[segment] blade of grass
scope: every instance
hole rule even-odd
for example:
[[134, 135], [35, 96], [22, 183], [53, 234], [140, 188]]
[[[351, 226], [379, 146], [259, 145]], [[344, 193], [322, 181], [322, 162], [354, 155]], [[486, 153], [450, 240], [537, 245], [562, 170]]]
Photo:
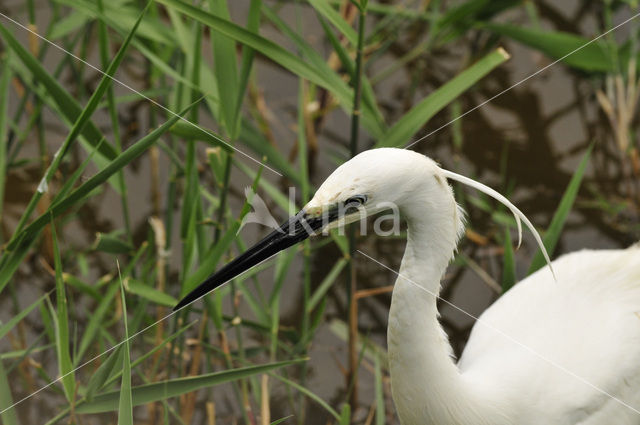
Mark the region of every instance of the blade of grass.
[[25, 317], [36, 307], [40, 305], [43, 301], [51, 292], [49, 292], [38, 299], [30, 305], [21, 311], [17, 314], [11, 317], [11, 319], [6, 323], [0, 325], [0, 340], [6, 336], [8, 332], [12, 329]]
[[274, 373], [269, 373], [269, 377], [270, 376], [278, 380], [295, 389], [315, 402], [322, 407], [337, 420], [340, 420], [340, 416], [336, 410], [335, 410], [326, 402], [319, 396], [308, 389], [295, 382]]
[[[196, 154], [194, 141], [188, 141], [185, 162], [185, 174], [186, 180], [180, 227], [180, 237], [183, 242], [182, 271], [182, 279], [184, 280], [196, 259], [196, 233], [198, 233], [197, 214], [199, 207], [199, 188], [200, 184], [198, 176]], [[202, 256], [204, 252], [200, 251], [198, 256]]]
[[92, 250], [113, 254], [129, 254], [133, 251], [133, 247], [127, 242], [123, 241], [119, 235], [124, 232], [118, 230], [118, 231], [107, 234], [100, 232], [96, 233], [96, 239], [91, 247]]
[[[119, 153], [122, 151], [122, 144], [120, 134], [119, 121], [116, 106], [113, 85], [108, 85], [106, 93], [108, 108], [116, 151]], [[128, 202], [128, 193], [123, 171], [117, 172], [117, 180], [119, 185], [125, 232], [128, 241], [132, 243], [130, 218]], [[106, 26], [103, 21], [100, 21], [98, 30], [99, 34], [100, 53], [102, 66], [104, 68], [108, 68], [109, 62], [109, 43]], [[99, 10], [103, 11], [103, 0], [98, 0], [98, 6]]]
[[0, 416], [4, 425], [18, 425], [19, 423], [16, 410], [14, 407], [4, 411], [10, 406], [14, 404], [8, 377], [6, 373], [2, 359], [0, 359], [0, 408], [3, 412]]
[[118, 414], [118, 425], [133, 425], [133, 405], [132, 396], [131, 373], [130, 348], [125, 291], [124, 286], [120, 272], [120, 268], [118, 263], [118, 271], [120, 284], [121, 300], [123, 313], [122, 315], [125, 331], [125, 341], [123, 345], [122, 368], [122, 381], [119, 393]]
[[[9, 83], [12, 76], [11, 69], [9, 65], [10, 61], [9, 59], [10, 51], [6, 51], [4, 55], [0, 72], [0, 218], [4, 218], [3, 212], [6, 175], [7, 161], [6, 156], [8, 148], [7, 131], [8, 125], [7, 121], [9, 118], [8, 112], [9, 92]], [[0, 240], [4, 239], [0, 232]]]
[[48, 38], [52, 40], [58, 40], [63, 38], [79, 30], [83, 26], [87, 24], [88, 19], [85, 13], [74, 12], [54, 23], [54, 25], [49, 34]]
[[[180, 0], [158, 0], [158, 2], [174, 8], [186, 15], [206, 25], [216, 32], [223, 34], [262, 53], [266, 57], [281, 65], [289, 71], [325, 88], [335, 95], [343, 108], [349, 112], [352, 108], [352, 91], [336, 73], [325, 67], [320, 69], [305, 62], [272, 41], [251, 32], [233, 23], [213, 15]], [[382, 134], [382, 128], [380, 123], [376, 121], [374, 112], [368, 106], [363, 109], [363, 119], [367, 125], [368, 129], [374, 137]]]
[[75, 396], [75, 373], [73, 373], [73, 364], [71, 360], [67, 301], [62, 273], [62, 266], [54, 221], [52, 217], [51, 222], [51, 227], [54, 257], [55, 273], [57, 310], [55, 316], [52, 311], [52, 314], [55, 318], [54, 323], [56, 327], [56, 343], [58, 362], [60, 375], [63, 376], [62, 381], [63, 388], [68, 402], [73, 403]]
[[490, 53], [446, 83], [416, 105], [394, 124], [376, 144], [375, 147], [403, 147], [410, 141], [410, 137], [421, 129], [429, 119], [496, 67], [506, 61], [509, 57], [508, 53], [501, 48], [499, 48]]
[[[128, 32], [135, 25], [140, 12], [139, 7], [124, 4], [125, 2], [118, 1], [116, 2], [112, 1], [104, 2], [104, 12], [101, 12], [97, 2], [88, 0], [56, 0], [56, 2], [69, 6], [75, 11], [79, 12], [91, 18], [102, 19], [108, 26], [121, 28]], [[157, 21], [152, 21], [149, 16], [140, 22], [138, 32], [139, 36], [153, 42], [160, 43], [167, 46], [171, 46], [175, 45], [175, 39], [171, 29]]]
[[160, 291], [136, 279], [131, 278], [127, 278], [123, 281], [128, 293], [129, 292], [139, 296], [159, 305], [168, 306], [173, 307], [178, 301], [177, 299], [166, 293]]
[[[144, 152], [157, 141], [157, 139], [165, 133], [191, 106], [180, 114], [170, 117], [166, 122], [135, 143], [109, 163], [109, 165], [101, 170], [73, 191], [66, 197], [60, 200], [50, 207], [49, 211], [36, 219], [22, 231], [20, 236], [33, 236], [35, 232], [41, 229], [48, 219], [48, 213], [51, 212], [56, 217], [72, 206], [83, 200], [95, 189], [105, 182], [113, 175]], [[11, 244], [7, 247], [12, 250], [18, 243]]]
[[[93, 113], [96, 109], [103, 95], [111, 83], [113, 75], [124, 58], [125, 53], [138, 25], [147, 9], [150, 1], [140, 15], [134, 26], [121, 46], [115, 57], [108, 67], [99, 84], [85, 107], [79, 114], [67, 137], [54, 157], [43, 178], [37, 190], [32, 197], [21, 218], [17, 226], [16, 234], [21, 230], [32, 213], [40, 199], [47, 190], [48, 185], [74, 140], [79, 136]], [[0, 27], [5, 39], [10, 43], [15, 51], [17, 47], [12, 44], [17, 40], [6, 36], [10, 33], [2, 27]], [[29, 55], [28, 57], [23, 55], [22, 60], [31, 59], [34, 63], [34, 69], [38, 69], [44, 71], [40, 65], [34, 57]], [[92, 145], [98, 151], [107, 145], [111, 148], [110, 155], [112, 159], [115, 155], [113, 153], [113, 149], [108, 143], [102, 143], [98, 146]], [[49, 75], [48, 79], [54, 82], [53, 86], [57, 87], [57, 83]], [[94, 140], [94, 144], [100, 142], [102, 138]], [[114, 189], [119, 190], [118, 184], [114, 184]], [[106, 167], [106, 164], [99, 164], [102, 168]]]
[[329, 272], [322, 281], [318, 287], [310, 298], [307, 307], [309, 312], [311, 312], [321, 300], [336, 280], [339, 275], [347, 264], [348, 260], [345, 258], [340, 258], [334, 265]]
[[231, 145], [221, 142], [222, 138], [218, 136], [211, 136], [215, 133], [210, 130], [204, 130], [184, 121], [178, 121], [170, 129], [171, 133], [179, 137], [191, 140], [199, 140], [205, 142], [213, 147], [219, 147], [229, 152], [232, 151]]
[[280, 291], [289, 270], [292, 262], [295, 256], [295, 250], [281, 252], [278, 257], [274, 273], [274, 286], [268, 302], [269, 308], [272, 308], [276, 302], [278, 302], [280, 298]]
[[[306, 359], [298, 359], [288, 361], [252, 366], [182, 378], [132, 387], [132, 402], [134, 406], [162, 400], [211, 386], [237, 380], [276, 369], [306, 361]], [[78, 405], [76, 409], [76, 413], [97, 413], [118, 410], [119, 391], [114, 391], [95, 396], [93, 401]]]
[[[262, 9], [265, 16], [282, 32], [294, 42], [296, 46], [307, 60], [321, 72], [327, 75], [335, 74], [324, 58], [293, 29], [270, 8], [265, 4]], [[360, 76], [363, 89], [363, 112], [365, 115], [363, 118], [365, 128], [375, 137], [381, 136], [385, 126], [384, 118], [377, 105], [371, 84], [364, 73]], [[331, 42], [338, 56], [346, 62], [345, 67], [351, 78], [353, 78], [355, 71], [355, 62], [350, 58], [340, 43], [336, 39], [337, 43]], [[328, 36], [330, 41], [336, 38], [328, 28]], [[349, 111], [345, 105], [345, 111]], [[370, 113], [373, 115], [368, 119]], [[324, 23], [323, 18], [320, 23]]]
[[[578, 193], [587, 164], [589, 160], [593, 143], [587, 150], [573, 175], [548, 228], [544, 235], [543, 242], [548, 254], [552, 255], [562, 232], [564, 225], [573, 205]], [[532, 273], [544, 266], [546, 262], [540, 250], [538, 250], [535, 255], [528, 270], [527, 275]]]
[[[87, 401], [92, 401], [94, 394], [106, 384], [107, 380], [118, 368], [122, 371], [123, 353], [123, 345], [121, 345], [111, 352], [107, 358], [94, 373], [92, 373], [88, 384], [87, 384], [85, 396]], [[117, 289], [119, 287], [114, 285]]]
[[[92, 389], [90, 398], [87, 390], [87, 396], [78, 402], [78, 405], [87, 402], [92, 401], [92, 397], [96, 390], [97, 390], [110, 385], [122, 375], [122, 368], [112, 370], [110, 374], [106, 374], [106, 381], [99, 386], [97, 380], [101, 380], [104, 373], [104, 371], [100, 371], [101, 366], [92, 377], [88, 385], [97, 386], [97, 388]], [[167, 344], [182, 334], [194, 324], [198, 321], [196, 320], [186, 325], [173, 334], [166, 338], [159, 344], [155, 346], [152, 350], [146, 352], [131, 364], [132, 369], [140, 364], [153, 355], [159, 350], [167, 347]], [[70, 413], [71, 408], [67, 407], [46, 423], [46, 425], [50, 425], [59, 423], [59, 421]], [[121, 365], [121, 359], [118, 355], [118, 358], [112, 360], [117, 367]], [[121, 350], [122, 344], [113, 351]], [[99, 370], [101, 375], [101, 376], [97, 377]]]
[[[167, 344], [171, 342], [175, 339], [183, 334], [187, 330], [193, 326], [198, 320], [195, 320], [187, 324], [174, 333], [167, 337], [161, 342], [152, 349], [146, 352], [130, 364], [132, 369], [143, 363], [143, 362], [149, 358], [159, 350], [167, 347]], [[114, 382], [117, 378], [121, 376], [123, 370], [115, 371], [113, 375], [108, 377], [104, 385], [107, 386]]]
[[[363, 351], [365, 359], [366, 358], [373, 363], [375, 360], [375, 356], [379, 356], [383, 369], [388, 370], [388, 359], [386, 351], [384, 348], [370, 340], [364, 335], [360, 334], [358, 340], [358, 352]], [[347, 341], [348, 337], [348, 326], [344, 321], [337, 319], [333, 319], [329, 324], [329, 328], [333, 334], [343, 341]]]
[[434, 33], [438, 38], [438, 45], [449, 43], [466, 33], [475, 24], [479, 21], [489, 21], [495, 16], [505, 10], [520, 4], [519, 0], [471, 0], [447, 8], [441, 16], [433, 20], [433, 24], [435, 28]]
[[[214, 74], [217, 79], [220, 99], [222, 121], [227, 131], [227, 134], [231, 136], [236, 128], [236, 107], [235, 105], [238, 100], [238, 76], [237, 67], [236, 46], [234, 40], [223, 35], [212, 37], [212, 42], [214, 62]], [[230, 18], [226, 0], [209, 0], [209, 7], [212, 14], [222, 20], [229, 22]]]
[[383, 389], [382, 372], [380, 358], [379, 354], [376, 353], [374, 356], [374, 372], [375, 388], [376, 410], [376, 425], [385, 425], [386, 416], [385, 411], [385, 398]]
[[[83, 112], [83, 108], [45, 69], [38, 60], [29, 53], [11, 33], [4, 26], [0, 26], [0, 34], [7, 44], [18, 56], [35, 79], [45, 87], [51, 99], [57, 106], [62, 115], [68, 122], [73, 123], [77, 122]], [[85, 116], [81, 130], [82, 138], [90, 146], [95, 146], [103, 137], [96, 125]], [[96, 158], [96, 164], [100, 169], [107, 162], [116, 156], [115, 148], [107, 143], [103, 143], [99, 150], [99, 154]]]
[[[237, 98], [235, 102], [235, 109], [234, 114], [235, 122], [235, 126], [230, 136], [234, 140], [240, 135], [241, 117], [241, 108], [251, 72], [255, 55], [255, 49], [245, 45], [242, 50], [241, 68], [237, 91]], [[260, 13], [262, 2], [261, 0], [250, 0], [247, 24], [247, 30], [258, 35], [260, 24]]]
[[323, 16], [337, 28], [342, 33], [352, 46], [356, 46], [358, 38], [356, 32], [332, 6], [326, 0], [309, 0], [309, 2], [318, 13]]
[[521, 43], [540, 51], [553, 59], [559, 59], [579, 48], [581, 49], [563, 59], [567, 65], [586, 71], [607, 72], [615, 71], [616, 67], [613, 61], [612, 53], [605, 43], [589, 43], [589, 39], [578, 36], [574, 34], [556, 31], [551, 31], [508, 24], [491, 23], [481, 23], [480, 28], [485, 28], [493, 32], [513, 39]]
[[301, 184], [301, 178], [291, 165], [287, 157], [281, 154], [276, 147], [272, 146], [266, 138], [247, 120], [243, 120], [240, 131], [240, 140], [253, 151], [265, 158], [267, 162], [296, 184]]
[[14, 242], [6, 247], [10, 250], [8, 259], [4, 260], [0, 269], [0, 292], [8, 282], [42, 229], [48, 222], [51, 213], [55, 218], [72, 206], [82, 202], [90, 195], [93, 190], [101, 185], [110, 177], [140, 155], [156, 142], [156, 140], [170, 128], [191, 106], [180, 114], [173, 116], [163, 124], [128, 148], [106, 167], [88, 180], [66, 197], [60, 200], [50, 207], [48, 211], [43, 214], [26, 227], [19, 235], [14, 235]]
[[351, 423], [351, 408], [349, 404], [345, 403], [342, 407], [339, 420], [339, 425], [350, 425]]
[[[182, 286], [181, 293], [181, 297], [187, 294], [215, 270], [218, 262], [222, 256], [228, 249], [236, 237], [242, 224], [242, 220], [251, 208], [248, 198], [244, 203], [243, 207], [239, 216], [229, 227], [226, 232], [220, 240], [208, 250], [200, 261], [200, 265], [197, 270], [187, 277]], [[262, 166], [256, 175], [252, 185], [252, 189], [254, 193], [261, 178]]]
[[98, 336], [98, 328], [103, 325], [105, 315], [109, 308], [117, 292], [118, 286], [113, 283], [101, 297], [101, 299], [97, 307], [92, 310], [92, 314], [89, 320], [80, 342], [78, 351], [76, 357], [76, 365], [80, 362], [89, 346], [95, 337]]
[[289, 419], [293, 417], [293, 415], [289, 415], [289, 416], [284, 417], [270, 423], [270, 425], [276, 425], [280, 424]]

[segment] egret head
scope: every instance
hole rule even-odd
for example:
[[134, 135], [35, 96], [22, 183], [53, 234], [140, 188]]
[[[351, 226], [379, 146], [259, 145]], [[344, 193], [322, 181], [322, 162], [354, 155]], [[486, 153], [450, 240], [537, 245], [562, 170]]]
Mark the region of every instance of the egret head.
[[[211, 276], [180, 301], [174, 309], [179, 309], [277, 253], [327, 229], [356, 221], [394, 206], [403, 206], [408, 208], [418, 195], [422, 198], [421, 206], [428, 205], [423, 201], [436, 191], [440, 196], [434, 196], [434, 205], [441, 205], [442, 195], [447, 196], [455, 207], [451, 191], [435, 162], [416, 152], [400, 149], [384, 148], [366, 151], [356, 156], [336, 169], [319, 188], [311, 201], [306, 204], [300, 212], [287, 220], [262, 240]], [[447, 217], [452, 217], [451, 213], [446, 213]]]
[[[453, 200], [450, 189], [440, 169], [434, 161], [425, 156], [410, 150], [387, 148], [364, 151], [340, 166], [329, 176], [316, 192], [313, 198], [302, 210], [309, 217], [323, 217], [323, 229], [338, 227], [378, 213], [391, 207], [398, 210], [410, 205], [416, 196], [425, 197], [431, 196], [434, 200], [441, 200], [443, 195]], [[434, 192], [440, 192], [437, 197]]]
[[520, 220], [524, 221], [531, 230], [549, 265], [550, 260], [539, 235], [528, 219], [504, 196], [479, 182], [438, 167], [434, 161], [418, 153], [405, 149], [382, 148], [363, 152], [337, 168], [318, 189], [312, 200], [307, 203], [299, 213], [291, 217], [266, 237], [207, 279], [180, 301], [174, 310], [182, 308], [275, 254], [324, 230], [352, 222], [395, 206], [396, 211], [403, 214], [410, 222], [436, 230], [433, 240], [447, 245], [441, 250], [449, 260], [448, 253], [453, 250], [464, 228], [461, 211], [455, 202], [451, 188], [447, 183], [447, 179], [452, 179], [481, 191], [502, 203], [514, 214], [518, 228], [518, 241], [521, 234]]

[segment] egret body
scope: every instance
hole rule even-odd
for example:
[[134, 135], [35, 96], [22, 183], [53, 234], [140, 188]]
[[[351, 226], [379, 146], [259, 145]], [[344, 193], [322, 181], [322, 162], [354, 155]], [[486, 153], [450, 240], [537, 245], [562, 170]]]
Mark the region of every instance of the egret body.
[[[442, 170], [431, 159], [412, 151], [397, 149], [378, 149], [364, 152], [342, 165], [326, 180], [303, 210], [262, 241], [212, 276], [180, 303], [177, 309], [198, 298], [273, 254], [306, 238], [310, 232], [379, 212], [383, 203], [395, 203], [407, 222], [407, 244], [393, 292], [388, 324], [388, 353], [393, 397], [402, 425], [552, 425], [640, 424], [640, 249], [620, 250], [582, 251], [563, 256], [552, 263], [557, 281], [549, 268], [541, 269], [519, 283], [484, 312], [476, 323], [460, 360], [456, 363], [446, 334], [438, 322], [437, 298], [440, 282], [464, 229], [463, 215], [446, 180], [452, 173]], [[323, 210], [329, 222], [319, 222]]]

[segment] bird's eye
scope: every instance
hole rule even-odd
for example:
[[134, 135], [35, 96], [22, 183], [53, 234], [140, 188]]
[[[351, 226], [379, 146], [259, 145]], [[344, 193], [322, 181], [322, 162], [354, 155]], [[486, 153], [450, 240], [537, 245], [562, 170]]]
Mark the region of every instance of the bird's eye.
[[345, 206], [350, 207], [357, 207], [364, 204], [367, 200], [367, 196], [365, 195], [356, 195], [347, 199], [344, 203]]

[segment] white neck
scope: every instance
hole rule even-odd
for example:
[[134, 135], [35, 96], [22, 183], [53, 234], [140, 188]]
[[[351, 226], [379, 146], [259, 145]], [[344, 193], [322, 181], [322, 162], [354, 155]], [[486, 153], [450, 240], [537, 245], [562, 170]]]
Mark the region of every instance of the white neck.
[[413, 425], [440, 424], [455, 425], [501, 424], [506, 422], [481, 389], [465, 380], [452, 359], [452, 351], [446, 335], [438, 322], [437, 299], [440, 289], [440, 281], [456, 248], [458, 228], [462, 225], [451, 190], [447, 186], [445, 190], [431, 191], [428, 195], [412, 199], [411, 204], [400, 206], [408, 222], [408, 239], [398, 278], [394, 287], [388, 325], [388, 346], [392, 391], [397, 411], [403, 425]]

